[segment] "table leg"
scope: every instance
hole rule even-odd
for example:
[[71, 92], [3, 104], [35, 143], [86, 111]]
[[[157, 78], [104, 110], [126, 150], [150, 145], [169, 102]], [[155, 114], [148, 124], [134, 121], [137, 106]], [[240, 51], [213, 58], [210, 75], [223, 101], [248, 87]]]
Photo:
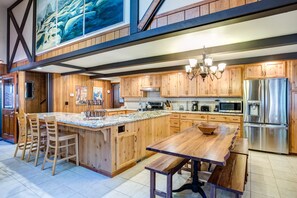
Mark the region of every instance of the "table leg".
[[200, 163], [200, 162], [193, 160], [194, 171], [192, 181], [192, 183], [186, 184], [185, 184], [178, 189], [177, 190], [173, 190], [173, 192], [179, 192], [189, 189], [196, 193], [198, 193], [204, 198], [206, 198], [206, 196], [202, 188], [201, 187], [202, 184], [199, 181], [198, 171], [198, 167]]

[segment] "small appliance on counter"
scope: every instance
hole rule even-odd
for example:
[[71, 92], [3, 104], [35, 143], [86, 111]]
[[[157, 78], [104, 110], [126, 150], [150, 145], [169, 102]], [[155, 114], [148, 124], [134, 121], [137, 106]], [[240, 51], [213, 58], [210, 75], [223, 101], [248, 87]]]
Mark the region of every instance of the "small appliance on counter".
[[210, 107], [208, 105], [204, 105], [200, 107], [202, 108], [200, 110], [203, 112], [209, 112], [210, 111]]
[[198, 111], [198, 101], [192, 101], [192, 111]]
[[213, 111], [215, 112], [219, 112], [219, 105], [215, 105], [215, 107]]
[[219, 112], [226, 113], [242, 113], [243, 111], [243, 102], [241, 101], [223, 101], [219, 102]]

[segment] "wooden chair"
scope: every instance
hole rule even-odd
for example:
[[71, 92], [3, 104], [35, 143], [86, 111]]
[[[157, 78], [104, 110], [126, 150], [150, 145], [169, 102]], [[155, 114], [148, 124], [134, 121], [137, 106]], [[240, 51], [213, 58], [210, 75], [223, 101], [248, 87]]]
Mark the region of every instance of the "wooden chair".
[[27, 162], [29, 162], [31, 155], [31, 154], [35, 152], [35, 160], [34, 165], [37, 166], [38, 161], [40, 153], [40, 151], [41, 151], [45, 152], [46, 146], [46, 137], [47, 135], [45, 130], [41, 131], [40, 128], [39, 119], [37, 115], [38, 114], [30, 114], [32, 115], [27, 115], [27, 119], [29, 120], [31, 132], [31, 143], [29, 152], [27, 160]]
[[[150, 198], [155, 198], [156, 195], [166, 198], [172, 198], [172, 176], [190, 160], [178, 157], [166, 155], [164, 155], [153, 162], [149, 165], [145, 167], [146, 169], [150, 170]], [[167, 176], [167, 191], [165, 192], [160, 191], [156, 189], [156, 173], [162, 174]]]
[[28, 130], [27, 126], [26, 115], [24, 112], [20, 112], [22, 113], [17, 114], [18, 125], [19, 131], [18, 142], [16, 146], [16, 151], [15, 149], [14, 157], [16, 157], [18, 150], [21, 150], [22, 152], [21, 159], [24, 160], [25, 154], [27, 152], [25, 151], [30, 149], [31, 142], [30, 133]]
[[[45, 117], [46, 128], [47, 132], [47, 142], [46, 151], [42, 167], [42, 170], [44, 170], [45, 163], [48, 161], [53, 163], [52, 170], [52, 175], [54, 175], [55, 174], [56, 164], [61, 161], [67, 160], [67, 161], [72, 158], [76, 158], [76, 165], [79, 166], [78, 151], [78, 135], [76, 134], [67, 134], [67, 135], [59, 133], [58, 130], [57, 122], [55, 116], [51, 116], [49, 117]], [[75, 154], [69, 156], [68, 148], [74, 146], [75, 148]], [[54, 150], [54, 155], [52, 156], [49, 155], [51, 150]], [[66, 148], [66, 152], [64, 153], [61, 152], [61, 148], [62, 149]], [[68, 144], [71, 139], [74, 143]], [[59, 155], [60, 159], [58, 161], [58, 157]], [[53, 159], [49, 158], [53, 157]], [[64, 143], [63, 145], [61, 144]]]

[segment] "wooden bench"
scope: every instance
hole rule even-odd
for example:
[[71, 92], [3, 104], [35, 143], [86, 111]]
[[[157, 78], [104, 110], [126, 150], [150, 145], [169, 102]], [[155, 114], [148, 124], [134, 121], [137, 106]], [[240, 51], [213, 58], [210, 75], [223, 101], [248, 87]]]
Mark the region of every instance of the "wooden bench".
[[[150, 198], [155, 198], [156, 195], [167, 198], [172, 198], [172, 176], [188, 162], [190, 160], [182, 158], [168, 155], [163, 155], [163, 156], [159, 158], [144, 168], [150, 170]], [[166, 192], [160, 191], [156, 189], [156, 173], [162, 174], [167, 176], [167, 190]]]
[[216, 196], [216, 188], [224, 189], [225, 190], [230, 191], [236, 194], [236, 197], [241, 197], [241, 195], [243, 195], [245, 184], [246, 179], [247, 159], [247, 155], [238, 154], [234, 153], [231, 153], [230, 156], [227, 161], [226, 166], [216, 166], [216, 167], [213, 172], [208, 181], [211, 185], [211, 193], [210, 197], [213, 198], [217, 197]]
[[[246, 157], [248, 158], [249, 154], [248, 145], [248, 139], [246, 138], [237, 138], [237, 139], [230, 151], [232, 153], [240, 154], [248, 156]], [[246, 175], [245, 182], [247, 182], [248, 176], [248, 159], [247, 159], [246, 164], [247, 162], [246, 168], [247, 166], [246, 171]]]

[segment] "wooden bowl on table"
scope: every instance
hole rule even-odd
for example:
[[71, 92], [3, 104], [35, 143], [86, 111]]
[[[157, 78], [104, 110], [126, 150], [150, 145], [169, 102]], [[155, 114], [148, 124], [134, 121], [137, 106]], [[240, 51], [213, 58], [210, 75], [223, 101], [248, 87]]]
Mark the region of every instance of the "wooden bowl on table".
[[203, 134], [209, 135], [213, 134], [216, 129], [217, 129], [218, 125], [205, 123], [202, 123], [197, 126]]

